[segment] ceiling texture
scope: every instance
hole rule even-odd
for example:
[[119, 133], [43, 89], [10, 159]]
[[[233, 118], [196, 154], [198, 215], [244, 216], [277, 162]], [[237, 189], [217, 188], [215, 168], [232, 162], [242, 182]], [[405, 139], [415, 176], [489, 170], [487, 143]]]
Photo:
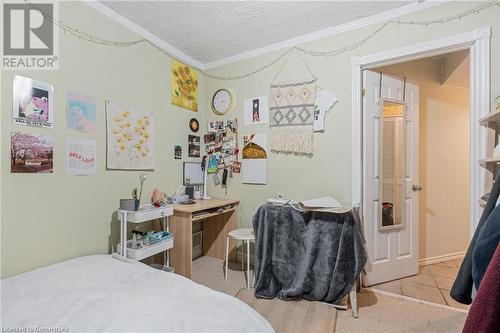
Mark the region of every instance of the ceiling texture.
[[103, 4], [122, 16], [158, 37], [197, 61], [204, 64], [258, 49], [278, 42], [367, 17], [406, 5], [413, 1], [221, 1], [99, 1]]

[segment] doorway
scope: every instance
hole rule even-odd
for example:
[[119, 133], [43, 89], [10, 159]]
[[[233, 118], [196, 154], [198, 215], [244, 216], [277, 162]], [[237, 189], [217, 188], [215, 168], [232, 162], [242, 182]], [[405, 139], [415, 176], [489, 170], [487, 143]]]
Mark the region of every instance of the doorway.
[[[490, 112], [490, 84], [489, 80], [490, 70], [489, 53], [491, 32], [489, 27], [417, 44], [352, 59], [352, 84], [353, 98], [352, 103], [353, 111], [352, 116], [353, 126], [352, 149], [352, 202], [354, 206], [361, 206], [361, 211], [369, 255], [369, 259], [366, 269], [368, 273], [373, 267], [373, 252], [379, 250], [376, 238], [379, 234], [379, 219], [368, 220], [367, 216], [379, 216], [380, 206], [375, 213], [366, 198], [366, 189], [370, 188], [370, 179], [366, 179], [365, 171], [371, 169], [366, 166], [370, 163], [366, 156], [368, 137], [363, 131], [366, 127], [362, 91], [362, 85], [363, 73], [367, 70], [398, 63], [431, 57], [462, 50], [469, 50], [470, 54], [470, 139], [469, 143], [470, 151], [469, 163], [470, 173], [470, 189], [469, 202], [470, 212], [468, 221], [469, 227], [469, 238], [473, 233], [481, 212], [478, 202], [489, 180], [490, 175], [479, 164], [480, 159], [484, 157], [488, 131], [479, 125], [479, 119]], [[389, 255], [379, 261], [381, 267], [395, 260], [401, 260], [413, 258], [402, 265], [392, 265], [391, 271], [401, 269], [406, 270], [415, 267], [411, 261], [418, 261], [418, 246], [414, 240], [410, 245], [410, 253], [406, 255], [402, 254], [395, 256]], [[406, 184], [404, 193], [408, 194], [408, 189], [413, 190], [414, 184], [417, 191], [420, 185], [416, 182], [409, 187]], [[389, 242], [388, 247], [392, 249], [404, 243], [400, 242]], [[410, 225], [404, 224], [394, 229], [404, 232]], [[377, 280], [369, 282], [364, 275], [364, 285], [370, 285]], [[410, 239], [414, 239], [418, 229], [410, 233]], [[415, 214], [415, 210], [407, 209], [406, 211]], [[417, 173], [411, 176], [419, 177]], [[397, 232], [391, 230], [386, 233]], [[383, 278], [390, 280], [388, 276]], [[410, 197], [419, 198], [415, 195]], [[410, 183], [406, 178], [406, 183]]]
[[[417, 247], [418, 261], [411, 271], [403, 272], [402, 268], [397, 268], [400, 278], [396, 280], [395, 272], [387, 274], [390, 281], [374, 281], [369, 271], [366, 281], [375, 284], [375, 288], [446, 305], [461, 306], [449, 298], [450, 289], [469, 241], [469, 195], [470, 191], [469, 172], [470, 113], [469, 108], [469, 50], [463, 50], [437, 56], [375, 68], [371, 71], [382, 77], [382, 87], [387, 90], [393, 81], [406, 82], [409, 87], [406, 91], [408, 108], [406, 117], [418, 114], [418, 123], [414, 126], [405, 120], [405, 114], [382, 100], [383, 106], [381, 140], [382, 151], [381, 184], [382, 221], [381, 232], [388, 233], [387, 227], [401, 226], [399, 233], [417, 223], [416, 232], [411, 239]], [[406, 151], [398, 147], [404, 145], [404, 127], [398, 124], [407, 122], [410, 131], [419, 131], [418, 142], [409, 145], [406, 159], [401, 157]], [[413, 183], [406, 186], [411, 196], [417, 196], [417, 204], [412, 206], [409, 198], [404, 206], [397, 188], [403, 188], [405, 179]], [[411, 177], [413, 170], [409, 169], [405, 177], [398, 174], [405, 160], [411, 161], [416, 158], [415, 177]], [[418, 98], [420, 103], [412, 103], [411, 97]], [[408, 261], [409, 256], [401, 251], [395, 255], [404, 255]], [[412, 216], [411, 209], [417, 210], [416, 216]], [[398, 244], [396, 248], [406, 248]], [[405, 214], [407, 208], [410, 212]]]

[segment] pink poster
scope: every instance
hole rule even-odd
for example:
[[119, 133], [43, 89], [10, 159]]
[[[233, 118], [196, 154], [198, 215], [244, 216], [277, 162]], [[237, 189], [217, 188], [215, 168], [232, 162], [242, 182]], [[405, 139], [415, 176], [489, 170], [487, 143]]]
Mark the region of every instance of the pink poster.
[[42, 134], [15, 132], [11, 132], [11, 173], [53, 173], [53, 140], [52, 136]]

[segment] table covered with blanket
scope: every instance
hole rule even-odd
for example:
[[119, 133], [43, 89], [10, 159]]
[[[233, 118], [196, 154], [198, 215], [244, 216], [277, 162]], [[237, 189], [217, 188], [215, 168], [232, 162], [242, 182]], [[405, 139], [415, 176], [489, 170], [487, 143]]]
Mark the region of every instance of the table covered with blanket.
[[352, 211], [344, 213], [318, 212], [301, 212], [288, 205], [265, 204], [259, 208], [253, 218], [253, 226], [256, 240], [255, 249], [255, 297], [260, 298], [278, 298], [285, 300], [301, 297], [310, 300], [322, 301], [330, 303], [337, 303], [347, 295], [354, 285], [367, 260], [363, 237], [356, 213]]

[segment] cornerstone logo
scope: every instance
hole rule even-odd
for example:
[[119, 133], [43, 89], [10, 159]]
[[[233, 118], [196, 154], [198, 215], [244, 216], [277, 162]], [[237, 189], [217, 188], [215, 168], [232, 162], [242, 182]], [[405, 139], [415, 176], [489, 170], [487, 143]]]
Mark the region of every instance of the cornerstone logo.
[[57, 27], [52, 23], [57, 21], [57, 10], [56, 3], [47, 2], [41, 3], [37, 2], [33, 3], [3, 3], [3, 49], [1, 63], [1, 69], [27, 69], [31, 70], [38, 69], [58, 69], [58, 64], [57, 49], [58, 44], [57, 35]]

